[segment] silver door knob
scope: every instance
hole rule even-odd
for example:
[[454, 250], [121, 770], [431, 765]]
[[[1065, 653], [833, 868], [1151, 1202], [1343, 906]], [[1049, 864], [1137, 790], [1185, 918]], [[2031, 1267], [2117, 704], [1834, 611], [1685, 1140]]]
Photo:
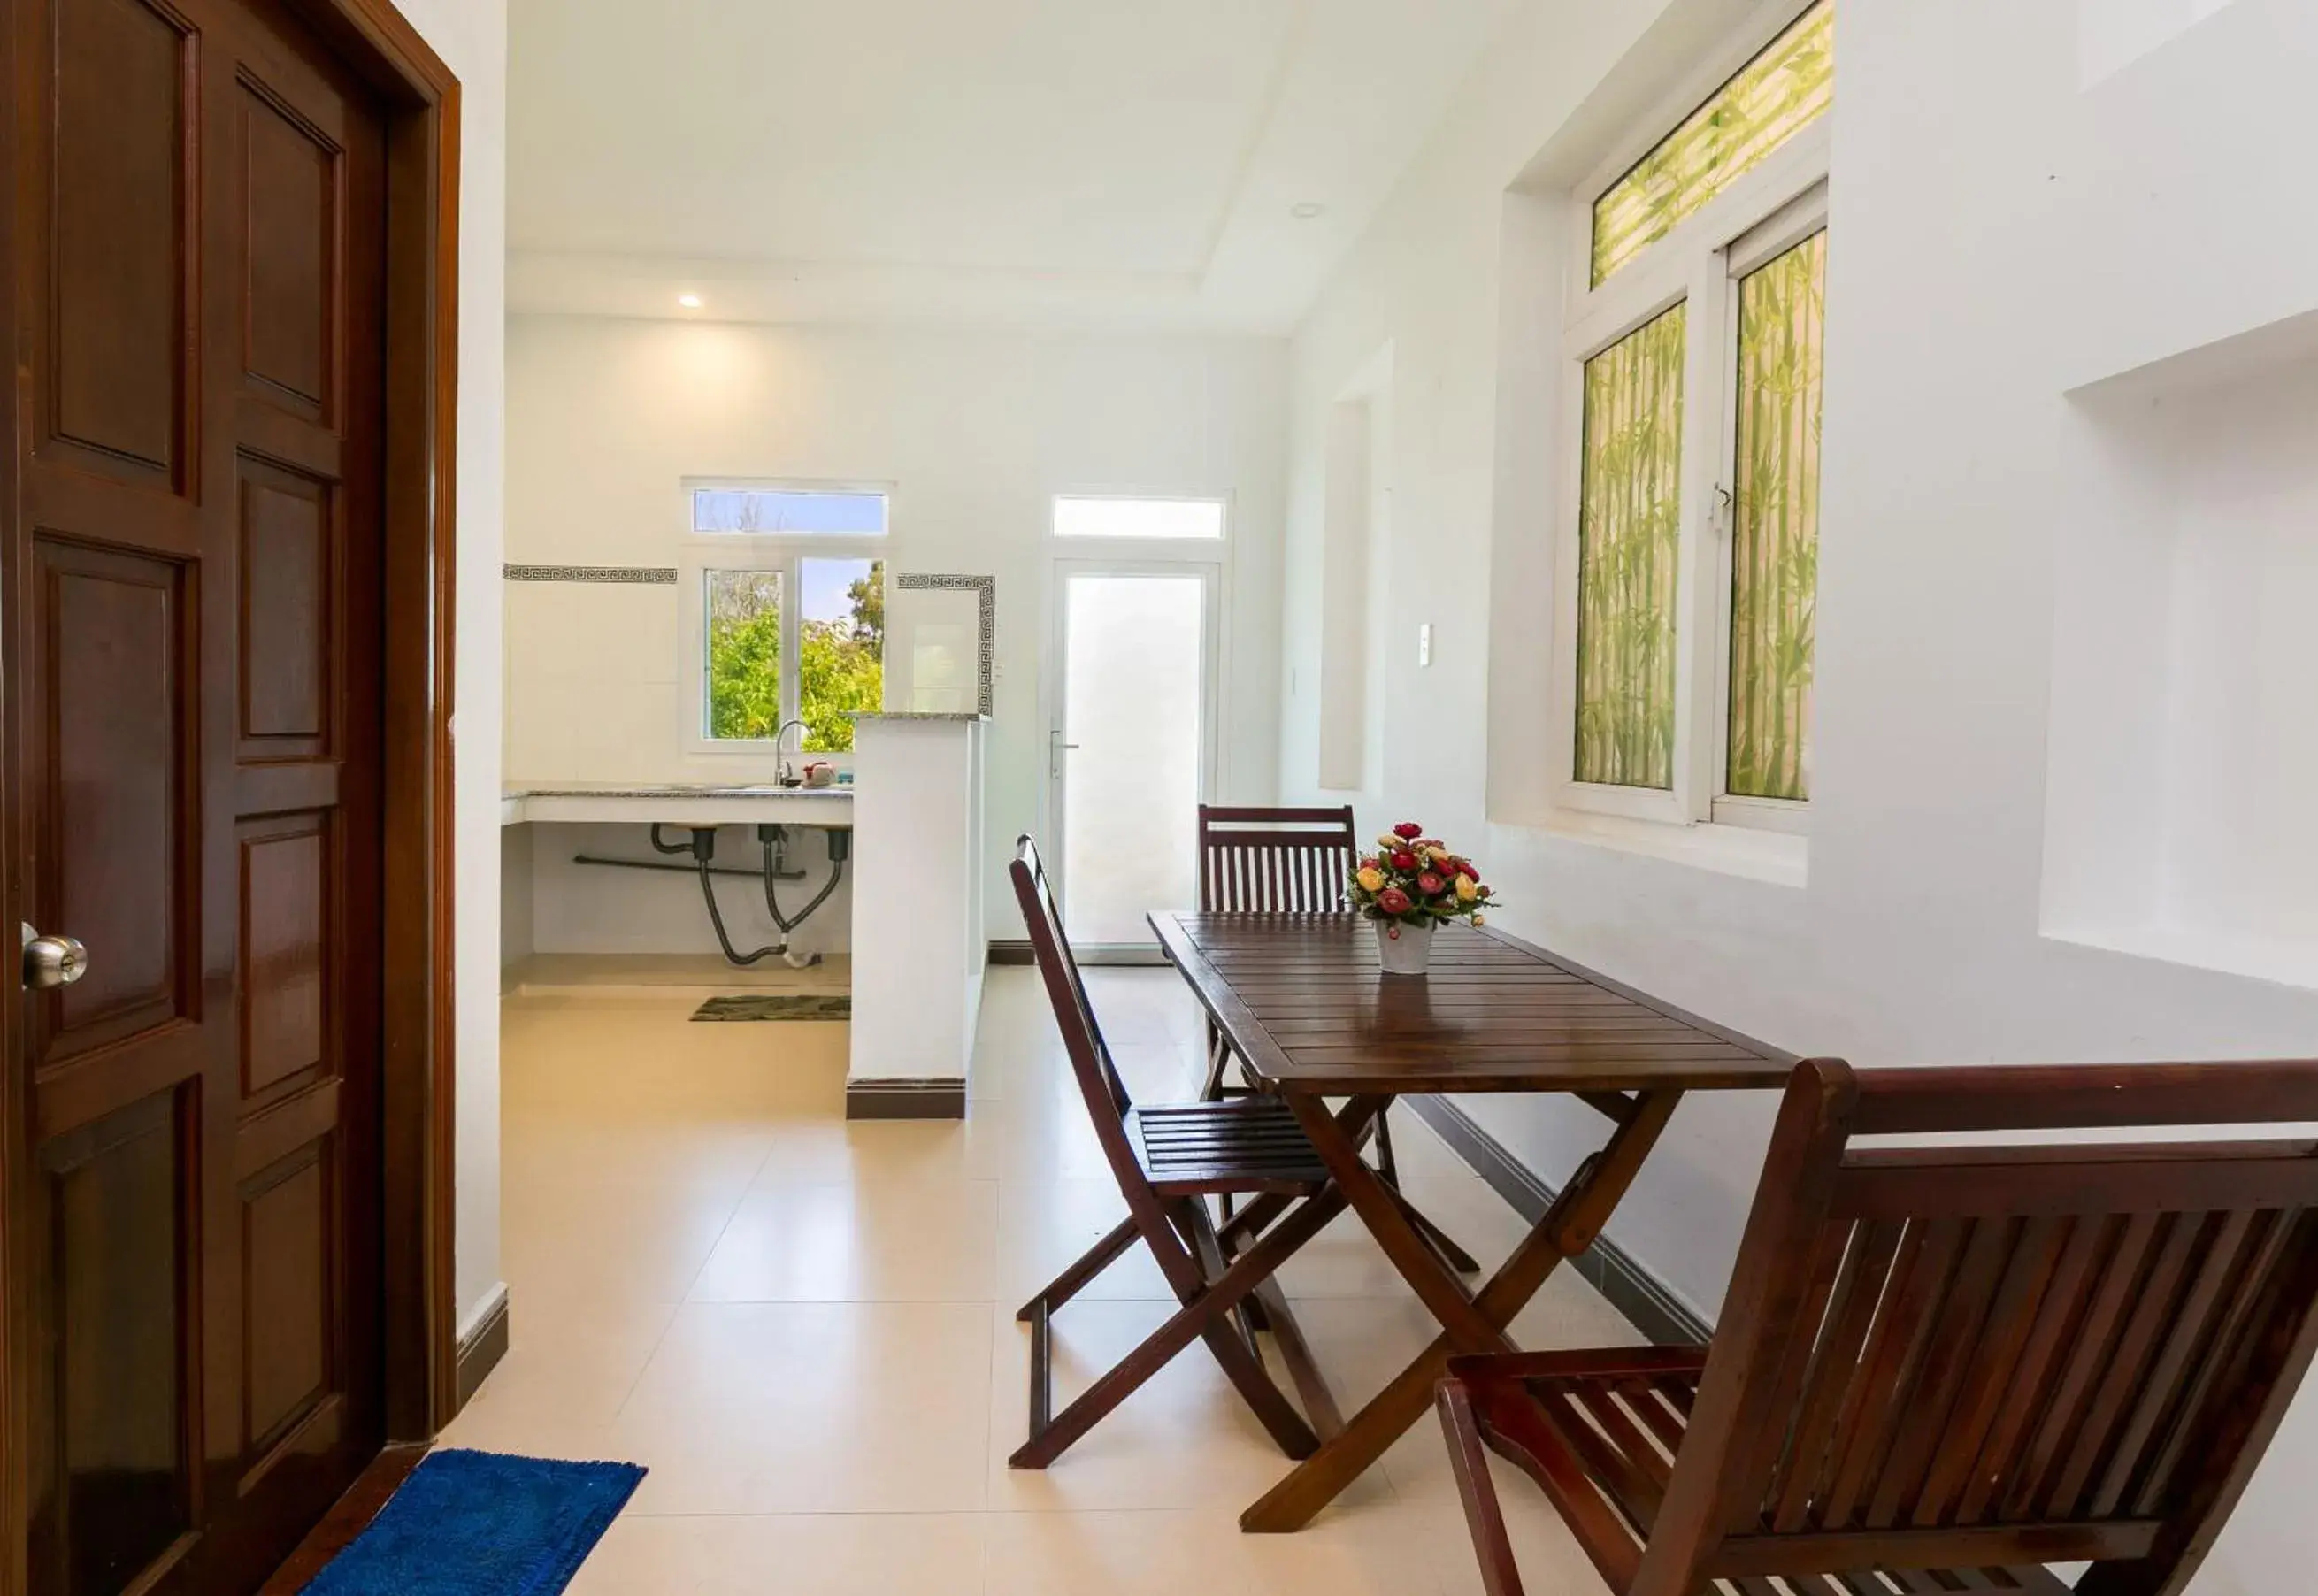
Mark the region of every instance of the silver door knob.
[[86, 973], [90, 957], [84, 945], [70, 936], [43, 936], [28, 924], [20, 923], [22, 934], [22, 984], [30, 990], [57, 989], [78, 982]]

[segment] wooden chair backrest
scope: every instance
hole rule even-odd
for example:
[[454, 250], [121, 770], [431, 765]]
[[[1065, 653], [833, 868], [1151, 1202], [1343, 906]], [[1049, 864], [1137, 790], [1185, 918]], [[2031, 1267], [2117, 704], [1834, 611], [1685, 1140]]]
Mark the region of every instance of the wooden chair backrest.
[[1115, 1066], [1092, 1005], [1034, 840], [1026, 834], [1018, 839], [1018, 856], [1009, 869], [1031, 945], [1072, 1069], [1107, 1155], [1121, 1177], [1140, 1168], [1127, 1138], [1125, 1124], [1134, 1102]]
[[[2186, 1585], [2259, 1461], [2318, 1343], [2318, 1143], [2248, 1135], [2216, 1141], [2088, 1141], [2079, 1133], [2190, 1125], [2305, 1126], [2318, 1121], [2318, 1062], [1853, 1071], [1838, 1061], [1807, 1061], [1790, 1084], [1688, 1431], [1631, 1596], [1691, 1596], [1709, 1578], [1859, 1567], [1972, 1568], [2092, 1560], [2078, 1596], [2161, 1596]], [[1930, 1135], [1941, 1145], [1861, 1145], [1858, 1137]]]
[[1199, 809], [1199, 854], [1201, 910], [1211, 912], [1330, 912], [1342, 909], [1357, 854], [1353, 808], [1277, 808], [1202, 806]]

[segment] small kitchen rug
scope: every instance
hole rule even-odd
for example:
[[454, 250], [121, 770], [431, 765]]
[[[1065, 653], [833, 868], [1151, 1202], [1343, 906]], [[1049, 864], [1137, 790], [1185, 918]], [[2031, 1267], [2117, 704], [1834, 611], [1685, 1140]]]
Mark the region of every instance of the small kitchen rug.
[[839, 995], [762, 994], [717, 997], [705, 1001], [690, 1018], [695, 1022], [842, 1021], [850, 1019], [850, 997]]
[[452, 1448], [427, 1455], [364, 1531], [305, 1588], [304, 1596], [553, 1596], [563, 1591], [646, 1474], [642, 1467], [626, 1463], [555, 1461]]

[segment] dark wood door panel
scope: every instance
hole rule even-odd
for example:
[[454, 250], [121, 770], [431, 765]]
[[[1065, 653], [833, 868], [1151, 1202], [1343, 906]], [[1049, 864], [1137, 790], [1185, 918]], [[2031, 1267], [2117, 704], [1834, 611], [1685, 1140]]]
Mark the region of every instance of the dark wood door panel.
[[241, 838], [242, 1096], [246, 1108], [334, 1071], [330, 1043], [335, 1016], [330, 1015], [326, 929], [329, 923], [330, 836], [325, 816], [278, 817], [243, 828]]
[[[238, 63], [241, 232], [244, 239], [242, 370], [245, 392], [333, 435], [348, 431], [358, 396], [346, 379], [360, 372], [375, 378], [380, 363], [355, 347], [355, 318], [378, 277], [373, 258], [352, 259], [348, 241], [358, 235], [376, 240], [376, 229], [349, 227], [357, 211], [368, 217], [382, 203], [383, 165], [380, 127], [338, 64], [287, 31], [245, 32]], [[272, 0], [243, 0], [254, 11], [274, 13]]]
[[46, 1504], [32, 1522], [35, 1588], [85, 1592], [120, 1591], [179, 1563], [191, 1548], [202, 1508], [200, 1403], [195, 1400], [198, 1316], [192, 1301], [196, 1273], [186, 1218], [195, 1199], [198, 1107], [193, 1086], [189, 1083], [141, 1098], [45, 1146], [40, 1163], [50, 1298], [41, 1305], [58, 1388], [46, 1434], [33, 1448], [34, 1502]]
[[48, 309], [40, 390], [47, 402], [45, 437], [52, 452], [83, 469], [179, 491], [190, 487], [197, 404], [188, 345], [197, 275], [193, 241], [196, 98], [195, 30], [181, 13], [148, 0], [60, 0], [52, 12], [53, 96], [46, 124], [51, 142], [40, 183], [50, 210]]
[[328, 752], [336, 635], [333, 597], [337, 578], [336, 497], [330, 484], [246, 458], [241, 463], [241, 596], [238, 620], [241, 642], [240, 756], [245, 761], [316, 758]]
[[252, 1592], [361, 1468], [381, 1440], [382, 510], [385, 135], [373, 94], [274, 0], [2, 0], [15, 34], [15, 326], [32, 365], [29, 416], [11, 444], [28, 525], [6, 526], [22, 623], [3, 683], [23, 749], [13, 835], [28, 918], [89, 945], [90, 974], [76, 987], [25, 997], [20, 1036], [34, 1071], [19, 1189], [46, 1246], [24, 1320], [53, 1355], [31, 1365], [33, 1596]]
[[184, 787], [199, 685], [189, 632], [187, 572], [174, 560], [40, 538], [34, 542], [36, 578], [29, 593], [31, 674], [27, 729], [36, 783], [33, 793], [33, 919], [43, 928], [67, 928], [91, 949], [90, 973], [80, 982], [39, 998], [41, 1069], [187, 1017], [193, 993], [194, 856], [188, 845]]
[[244, 1268], [242, 1447], [248, 1466], [239, 1484], [246, 1494], [285, 1452], [324, 1450], [336, 1443], [342, 1383], [337, 1305], [337, 1174], [332, 1138], [325, 1134], [242, 1184], [239, 1194]]
[[247, 178], [245, 222], [247, 239], [243, 364], [249, 380], [301, 415], [324, 423], [337, 420], [335, 371], [341, 295], [337, 289], [337, 256], [344, 182], [343, 152], [337, 143], [293, 109], [280, 89], [246, 75], [241, 86], [241, 134]]

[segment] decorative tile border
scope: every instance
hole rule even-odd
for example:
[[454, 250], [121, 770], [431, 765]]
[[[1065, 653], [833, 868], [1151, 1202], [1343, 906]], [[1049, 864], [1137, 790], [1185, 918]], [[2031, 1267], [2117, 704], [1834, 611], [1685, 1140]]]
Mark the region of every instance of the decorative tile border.
[[504, 564], [502, 576], [508, 581], [666, 586], [676, 586], [679, 575], [676, 568], [654, 568], [561, 565]]
[[907, 591], [971, 590], [978, 594], [978, 713], [985, 717], [993, 713], [993, 694], [995, 583], [994, 576], [915, 573], [896, 573], [894, 578], [895, 588]]

